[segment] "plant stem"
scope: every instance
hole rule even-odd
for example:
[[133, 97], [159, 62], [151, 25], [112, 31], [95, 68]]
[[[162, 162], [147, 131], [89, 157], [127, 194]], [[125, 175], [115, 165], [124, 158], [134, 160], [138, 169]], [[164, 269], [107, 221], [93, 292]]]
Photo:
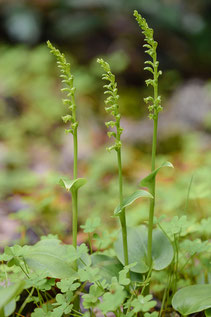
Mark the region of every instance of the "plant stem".
[[91, 239], [92, 241], [91, 237], [91, 233], [88, 233], [88, 239], [90, 248], [90, 252], [92, 255], [93, 251], [92, 246], [92, 242]]
[[77, 193], [74, 189], [74, 191], [72, 191], [72, 208], [73, 212], [72, 219], [72, 229], [73, 241], [73, 245], [76, 249], [77, 247], [77, 216], [78, 212], [77, 199]]
[[[74, 248], [77, 249], [77, 240], [78, 222], [78, 192], [77, 190], [73, 190], [72, 193], [72, 226], [73, 244]], [[77, 130], [75, 130], [73, 135], [74, 149], [74, 159], [73, 176], [75, 180], [77, 177], [77, 151], [78, 147], [77, 140]], [[75, 261], [74, 264], [74, 268], [77, 272], [78, 265], [77, 267], [77, 261]]]
[[[73, 241], [73, 245], [76, 249], [77, 247], [77, 227], [78, 209], [78, 202], [77, 198], [78, 194], [76, 189], [72, 193], [72, 211], [73, 209], [72, 218], [72, 227]], [[73, 174], [74, 180], [77, 179], [77, 130], [75, 130], [73, 135], [74, 149], [74, 163]]]
[[[77, 236], [78, 216], [78, 190], [74, 190], [73, 192], [72, 190], [72, 229], [73, 241], [73, 245], [76, 249], [77, 247]], [[73, 135], [74, 155], [74, 159], [73, 172], [73, 176], [74, 180], [77, 179], [77, 171], [78, 151], [78, 146], [77, 129], [77, 125], [76, 127], [73, 131]], [[75, 99], [73, 95], [72, 97], [73, 109], [73, 113], [72, 111], [74, 121], [76, 121], [76, 112]], [[77, 271], [77, 261], [75, 261], [74, 266]]]
[[[126, 218], [125, 213], [125, 209], [123, 209], [120, 215], [120, 220], [122, 231], [122, 236], [124, 255], [124, 262], [125, 266], [129, 264], [128, 261], [128, 252], [127, 235]], [[123, 189], [122, 174], [122, 170], [121, 153], [121, 149], [118, 149], [117, 152], [118, 164], [119, 182], [119, 192], [120, 206], [123, 202]]]
[[[155, 186], [156, 184], [155, 179], [154, 177], [150, 190], [150, 192], [154, 198], [150, 200], [149, 220], [148, 233], [148, 239], [147, 252], [148, 264], [150, 268], [152, 265], [152, 241], [153, 221], [154, 217], [155, 199]], [[154, 171], [155, 167], [156, 148], [157, 138], [157, 120], [158, 119], [154, 120], [153, 140], [152, 149], [152, 156], [151, 171]]]
[[[154, 177], [151, 187], [152, 188], [149, 188], [150, 192], [154, 198], [150, 200], [149, 220], [148, 235], [147, 258], [149, 267], [152, 267], [152, 241], [153, 221], [154, 217], [155, 201], [155, 194], [156, 178]], [[155, 109], [154, 114], [154, 120], [153, 135], [152, 150], [151, 171], [153, 172], [155, 169], [156, 149], [157, 145], [157, 136], [158, 118], [158, 114]], [[155, 81], [154, 90], [154, 100], [156, 100], [158, 96], [158, 92], [157, 71], [157, 66], [154, 66], [154, 83]], [[157, 61], [156, 53], [153, 58], [153, 64], [156, 65], [156, 59]]]
[[34, 288], [32, 288], [31, 292], [30, 292], [21, 306], [18, 312], [18, 315], [20, 315], [27, 304], [28, 299], [31, 297], [34, 291]]
[[77, 129], [75, 129], [73, 135], [74, 151], [74, 160], [73, 175], [74, 179], [77, 179], [77, 168], [78, 152], [78, 146], [77, 133]]

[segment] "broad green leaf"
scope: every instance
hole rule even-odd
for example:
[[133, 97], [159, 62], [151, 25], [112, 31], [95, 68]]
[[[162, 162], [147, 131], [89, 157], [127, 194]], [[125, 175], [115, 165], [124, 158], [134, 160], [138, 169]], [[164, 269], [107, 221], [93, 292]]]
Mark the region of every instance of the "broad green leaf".
[[174, 167], [171, 162], [166, 161], [168, 162], [164, 162], [161, 166], [156, 169], [143, 179], [141, 181], [139, 184], [140, 186], [145, 187], [150, 187], [154, 179], [161, 168], [165, 167], [169, 167], [174, 168]]
[[84, 243], [79, 246], [77, 246], [77, 253], [76, 251], [77, 257], [77, 261], [78, 269], [82, 268], [83, 269], [85, 267], [89, 267], [91, 264], [91, 258], [89, 254], [88, 255], [88, 250], [87, 246]]
[[14, 311], [15, 311], [16, 305], [16, 300], [13, 299], [13, 300], [8, 303], [4, 308], [4, 311], [5, 317], [11, 316]]
[[87, 267], [83, 269], [79, 269], [78, 272], [79, 277], [82, 282], [86, 281], [93, 282], [93, 283], [99, 280], [100, 280], [101, 277], [99, 273], [99, 268]]
[[206, 310], [205, 311], [205, 316], [207, 317], [211, 317], [211, 308]]
[[187, 315], [205, 310], [211, 308], [211, 284], [196, 284], [198, 285], [193, 285], [185, 287], [176, 292], [174, 296], [173, 295], [172, 304], [173, 308], [178, 311], [183, 315]]
[[74, 180], [72, 180], [68, 178], [61, 178], [59, 182], [59, 184], [63, 187], [68, 191], [71, 191], [71, 193], [74, 189], [75, 191], [77, 190], [85, 184], [86, 184], [86, 179], [84, 178], [78, 178]]
[[[107, 283], [111, 283], [111, 279], [114, 277], [118, 278], [119, 276], [119, 272], [123, 270], [124, 268], [120, 261], [115, 257], [111, 257], [103, 254], [94, 254], [91, 256], [93, 268], [94, 267], [96, 267], [100, 269], [101, 280], [105, 279]], [[130, 272], [130, 277], [132, 281], [136, 281], [140, 282], [143, 281], [142, 275], [138, 274], [134, 272]]]
[[49, 273], [49, 277], [58, 278], [64, 278], [69, 277], [74, 274], [74, 270], [71, 268], [71, 264], [77, 257], [75, 254], [76, 251], [73, 246], [63, 245], [60, 240], [54, 239], [43, 239], [33, 246], [28, 247], [24, 254], [24, 258], [29, 268], [38, 273], [44, 271]]
[[20, 294], [24, 287], [24, 282], [22, 281], [19, 282], [13, 285], [11, 285], [5, 288], [3, 287], [1, 287], [0, 292], [0, 311], [8, 304], [17, 296]]
[[91, 257], [92, 261], [92, 265], [97, 268], [99, 268], [101, 276], [102, 276], [102, 280], [105, 279], [109, 284], [111, 281], [112, 277], [117, 277], [118, 279], [119, 273], [123, 268], [122, 264], [119, 262], [117, 258], [110, 257], [102, 254], [93, 254]]
[[132, 194], [124, 199], [122, 205], [117, 206], [114, 211], [114, 216], [119, 216], [123, 209], [129, 206], [130, 205], [139, 198], [149, 198], [153, 199], [153, 196], [148, 192], [144, 190], [137, 190]]
[[[133, 263], [137, 262], [137, 264], [133, 267], [131, 269], [132, 272], [143, 273], [147, 272], [149, 268], [146, 261], [147, 257], [147, 248], [148, 232], [147, 227], [143, 226], [131, 228], [133, 227], [127, 227], [127, 232], [129, 259], [129, 263]], [[168, 266], [171, 262], [173, 258], [173, 249], [171, 244], [169, 240], [163, 232], [159, 229], [154, 229], [152, 239], [152, 250], [153, 268], [156, 270], [161, 270]], [[114, 245], [115, 250], [118, 258], [123, 265], [124, 263], [124, 254], [123, 250], [122, 237], [121, 232], [118, 238]]]

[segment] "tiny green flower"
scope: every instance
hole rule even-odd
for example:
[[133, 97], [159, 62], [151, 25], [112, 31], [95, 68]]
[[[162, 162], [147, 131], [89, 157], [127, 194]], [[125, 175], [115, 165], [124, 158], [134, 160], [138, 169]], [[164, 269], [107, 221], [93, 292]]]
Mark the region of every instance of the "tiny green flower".
[[108, 151], [114, 150], [118, 151], [121, 147], [122, 146], [121, 142], [120, 137], [123, 131], [123, 130], [120, 125], [120, 119], [121, 117], [119, 112], [119, 108], [118, 101], [119, 97], [118, 93], [117, 84], [115, 80], [115, 75], [111, 72], [110, 65], [101, 58], [102, 59], [97, 59], [97, 61], [101, 66], [104, 69], [105, 73], [102, 77], [103, 79], [108, 81], [110, 83], [103, 86], [106, 89], [104, 93], [110, 95], [106, 98], [105, 103], [105, 108], [106, 112], [111, 114], [114, 118], [114, 121], [109, 121], [105, 123], [106, 127], [109, 128], [115, 128], [116, 126], [116, 132], [110, 131], [107, 133], [109, 138], [114, 136], [115, 140], [115, 144], [107, 148]]
[[145, 104], [149, 104], [148, 108], [149, 110], [149, 118], [154, 120], [158, 117], [158, 113], [163, 109], [161, 105], [161, 96], [158, 96], [158, 79], [162, 72], [158, 69], [159, 63], [157, 60], [157, 51], [156, 53], [158, 43], [154, 40], [153, 35], [153, 29], [149, 28], [149, 27], [145, 19], [135, 10], [134, 15], [145, 37], [145, 42], [147, 43], [142, 46], [146, 48], [145, 52], [150, 56], [152, 60], [146, 61], [144, 62], [149, 66], [147, 66], [143, 69], [146, 70], [152, 73], [153, 77], [153, 79], [148, 79], [145, 81], [147, 86], [151, 85], [153, 87], [154, 91], [154, 96], [152, 97], [150, 96], [146, 98], [144, 98]]
[[55, 56], [57, 60], [58, 68], [60, 69], [61, 73], [60, 77], [62, 78], [62, 83], [66, 86], [60, 90], [66, 93], [67, 97], [68, 98], [62, 100], [64, 105], [68, 107], [68, 108], [71, 112], [71, 115], [69, 114], [62, 117], [62, 120], [66, 123], [70, 122], [70, 129], [66, 129], [66, 133], [70, 133], [74, 134], [74, 131], [76, 131], [78, 126], [78, 123], [76, 119], [76, 113], [75, 94], [76, 88], [74, 87], [73, 82], [74, 78], [72, 74], [71, 75], [71, 70], [70, 63], [67, 62], [65, 55], [52, 45], [50, 41], [47, 41], [47, 44], [50, 49], [51, 53]]

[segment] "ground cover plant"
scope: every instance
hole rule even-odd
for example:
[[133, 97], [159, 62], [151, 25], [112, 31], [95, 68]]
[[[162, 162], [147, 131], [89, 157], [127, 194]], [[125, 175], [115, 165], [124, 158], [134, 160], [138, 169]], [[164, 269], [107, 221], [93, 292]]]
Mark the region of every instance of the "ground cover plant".
[[[49, 316], [55, 317], [64, 316], [94, 316], [105, 315], [112, 313], [116, 316], [140, 316], [151, 317], [174, 315], [178, 312], [183, 316], [200, 312], [209, 316], [211, 307], [211, 276], [210, 255], [211, 247], [209, 243], [211, 219], [204, 219], [200, 222], [190, 221], [186, 215], [175, 216], [167, 222], [164, 215], [158, 218], [155, 213], [156, 201], [156, 177], [166, 167], [174, 168], [172, 164], [167, 161], [158, 166], [156, 159], [157, 129], [159, 112], [162, 110], [161, 101], [158, 91], [158, 80], [161, 73], [157, 56], [157, 43], [154, 39], [152, 30], [141, 15], [135, 10], [134, 15], [144, 35], [146, 52], [150, 56], [150, 60], [145, 62], [145, 69], [152, 74], [152, 78], [146, 80], [147, 86], [152, 86], [153, 94], [145, 99], [149, 110], [149, 117], [153, 124], [153, 132], [151, 166], [151, 173], [139, 181], [139, 187], [127, 197], [124, 196], [123, 187], [124, 183], [122, 173], [121, 111], [118, 104], [119, 95], [115, 76], [112, 72], [109, 64], [102, 59], [97, 59], [104, 72], [102, 80], [106, 80], [105, 92], [108, 96], [105, 101], [105, 109], [114, 119], [106, 123], [109, 137], [114, 138], [115, 142], [109, 147], [108, 152], [114, 150], [117, 156], [119, 204], [114, 211], [114, 216], [120, 219], [120, 231], [116, 230], [110, 235], [104, 237], [101, 233], [101, 227], [100, 218], [89, 217], [81, 227], [88, 236], [87, 243], [77, 244], [78, 216], [80, 212], [80, 194], [79, 189], [84, 185], [88, 186], [85, 178], [78, 178], [78, 147], [77, 130], [81, 123], [77, 121], [74, 80], [70, 66], [64, 55], [48, 41], [48, 46], [57, 60], [64, 86], [62, 90], [66, 95], [63, 103], [70, 111], [62, 118], [65, 123], [70, 125], [65, 132], [72, 134], [74, 147], [74, 160], [72, 178], [67, 177], [60, 180], [60, 184], [72, 196], [72, 244], [64, 244], [57, 234], [44, 236], [34, 245], [15, 245], [11, 247], [6, 247], [0, 258], [1, 262], [0, 273], [1, 282], [0, 297], [0, 317], [9, 316], [30, 316], [34, 317]], [[128, 207], [134, 203], [139, 198], [148, 200], [149, 208], [148, 222], [135, 227], [127, 226], [126, 216]], [[186, 203], [186, 208], [189, 202], [191, 186], [190, 182]]]

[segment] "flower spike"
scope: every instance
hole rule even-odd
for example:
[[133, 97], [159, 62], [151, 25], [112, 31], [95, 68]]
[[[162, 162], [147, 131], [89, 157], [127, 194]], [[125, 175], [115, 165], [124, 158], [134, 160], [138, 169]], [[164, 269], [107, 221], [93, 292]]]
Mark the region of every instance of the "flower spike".
[[105, 108], [106, 112], [110, 113], [114, 118], [114, 121], [109, 121], [105, 123], [106, 127], [108, 128], [112, 128], [116, 127], [116, 132], [112, 132], [110, 131], [107, 133], [109, 137], [114, 137], [115, 139], [115, 144], [106, 149], [109, 151], [114, 150], [118, 151], [121, 147], [121, 142], [120, 137], [123, 131], [123, 130], [120, 126], [120, 119], [121, 117], [119, 112], [119, 108], [118, 101], [119, 97], [118, 93], [117, 84], [115, 80], [115, 75], [111, 72], [110, 65], [101, 58], [100, 60], [98, 57], [97, 61], [101, 66], [105, 72], [106, 73], [102, 75], [102, 79], [106, 80], [110, 83], [103, 86], [103, 87], [106, 88], [104, 94], [110, 95], [106, 98], [105, 103]]
[[78, 125], [78, 123], [76, 119], [76, 112], [75, 95], [75, 91], [76, 89], [73, 84], [74, 77], [71, 73], [71, 69], [70, 65], [71, 64], [66, 61], [65, 55], [52, 45], [50, 41], [46, 41], [51, 53], [55, 56], [57, 60], [58, 68], [60, 68], [61, 75], [60, 76], [62, 79], [62, 83], [66, 86], [60, 90], [66, 93], [67, 99], [62, 100], [64, 105], [68, 107], [72, 114], [68, 114], [62, 117], [62, 120], [66, 123], [70, 122], [70, 128], [65, 130], [68, 133], [72, 133], [73, 135], [75, 130], [76, 132]]
[[158, 70], [159, 63], [157, 60], [157, 51], [156, 53], [158, 43], [154, 40], [153, 33], [153, 29], [150, 28], [147, 23], [145, 19], [135, 10], [134, 15], [145, 37], [145, 42], [147, 43], [142, 46], [147, 49], [144, 51], [150, 56], [152, 60], [146, 61], [144, 63], [148, 65], [143, 69], [152, 73], [153, 75], [153, 79], [148, 79], [145, 81], [147, 86], [151, 85], [153, 87], [154, 91], [155, 92], [154, 97], [150, 97], [144, 98], [144, 100], [148, 105], [149, 113], [149, 118], [154, 120], [158, 117], [158, 113], [163, 109], [161, 105], [161, 96], [158, 96], [157, 92], [158, 90], [158, 79], [159, 77], [162, 73], [162, 71]]

